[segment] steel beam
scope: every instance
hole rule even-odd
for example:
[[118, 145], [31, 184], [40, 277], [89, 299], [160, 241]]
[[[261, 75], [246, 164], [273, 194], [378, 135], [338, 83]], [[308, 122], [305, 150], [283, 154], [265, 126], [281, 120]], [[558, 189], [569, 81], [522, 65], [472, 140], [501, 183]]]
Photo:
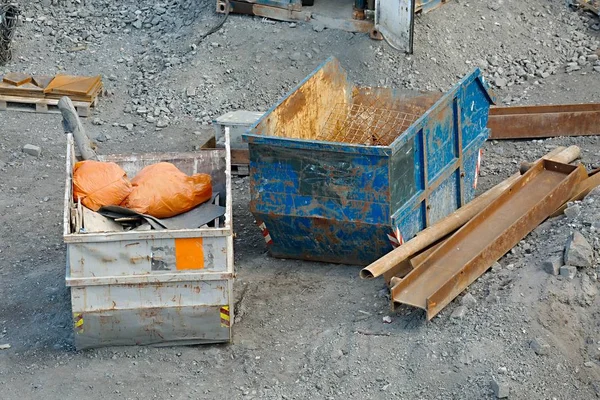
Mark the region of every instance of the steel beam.
[[542, 159], [490, 204], [449, 238], [444, 243], [403, 279], [398, 281], [391, 290], [393, 307], [403, 303], [427, 310], [427, 320], [432, 318], [491, 266], [496, 261], [513, 247], [569, 198], [577, 184], [588, 176], [584, 167], [558, 163]]
[[551, 105], [537, 106], [503, 107], [490, 107], [488, 126], [491, 130], [490, 139], [526, 139], [562, 136], [583, 136], [600, 134], [600, 103], [592, 103], [588, 104]]

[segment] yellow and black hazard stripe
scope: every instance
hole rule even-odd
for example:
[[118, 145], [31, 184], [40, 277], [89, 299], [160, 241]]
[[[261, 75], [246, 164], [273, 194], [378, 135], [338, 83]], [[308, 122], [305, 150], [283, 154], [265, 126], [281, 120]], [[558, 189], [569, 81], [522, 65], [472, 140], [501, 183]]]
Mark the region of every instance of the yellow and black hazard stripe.
[[222, 306], [220, 309], [220, 315], [221, 327], [230, 327], [230, 315], [229, 306]]
[[83, 333], [83, 326], [84, 322], [83, 315], [82, 313], [74, 313], [73, 316], [74, 325], [74, 329], [76, 333]]

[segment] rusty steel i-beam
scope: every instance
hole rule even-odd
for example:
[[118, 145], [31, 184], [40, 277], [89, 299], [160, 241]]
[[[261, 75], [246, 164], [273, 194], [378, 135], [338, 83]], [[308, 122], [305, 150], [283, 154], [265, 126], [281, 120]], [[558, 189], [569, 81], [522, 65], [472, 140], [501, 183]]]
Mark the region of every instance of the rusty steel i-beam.
[[527, 139], [566, 136], [584, 136], [600, 134], [600, 104], [596, 103], [589, 104], [577, 104], [509, 107], [490, 107], [488, 126], [491, 130], [490, 139]]
[[402, 280], [393, 279], [394, 284], [391, 291], [393, 307], [402, 304], [412, 305], [426, 310], [428, 321], [432, 318], [491, 266], [496, 261], [512, 248], [570, 197], [576, 184], [587, 177], [584, 167], [558, 163], [547, 160], [542, 160], [536, 164], [488, 206], [449, 238], [436, 250]]

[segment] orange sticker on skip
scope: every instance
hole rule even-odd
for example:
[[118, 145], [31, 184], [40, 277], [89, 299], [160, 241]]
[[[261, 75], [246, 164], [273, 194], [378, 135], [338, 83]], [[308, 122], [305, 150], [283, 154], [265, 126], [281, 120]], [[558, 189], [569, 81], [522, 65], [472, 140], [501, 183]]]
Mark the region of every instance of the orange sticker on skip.
[[203, 242], [202, 238], [180, 238], [175, 240], [175, 248], [176, 270], [189, 270], [204, 269], [204, 257]]

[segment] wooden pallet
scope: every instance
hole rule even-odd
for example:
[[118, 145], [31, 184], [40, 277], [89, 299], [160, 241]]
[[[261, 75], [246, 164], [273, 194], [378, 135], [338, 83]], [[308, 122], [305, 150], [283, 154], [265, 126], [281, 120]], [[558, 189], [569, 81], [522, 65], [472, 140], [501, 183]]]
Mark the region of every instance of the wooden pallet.
[[[249, 151], [246, 149], [231, 149], [231, 171], [232, 175], [237, 176], [249, 176]], [[201, 147], [203, 149], [212, 149], [216, 148], [216, 141], [214, 136], [206, 141]]]
[[232, 164], [231, 167], [231, 171], [232, 175], [237, 176], [248, 176], [249, 174], [249, 166], [248, 164], [242, 165], [238, 165]]
[[[38, 98], [2, 95], [0, 95], [0, 111], [4, 111], [8, 110], [28, 112], [49, 113], [60, 113], [58, 106], [59, 99]], [[80, 117], [88, 117], [91, 113], [91, 108], [96, 106], [97, 102], [97, 98], [90, 102], [72, 101]]]
[[232, 174], [238, 176], [249, 176], [249, 154], [248, 150], [240, 149], [231, 149], [231, 163], [232, 161], [231, 170]]

